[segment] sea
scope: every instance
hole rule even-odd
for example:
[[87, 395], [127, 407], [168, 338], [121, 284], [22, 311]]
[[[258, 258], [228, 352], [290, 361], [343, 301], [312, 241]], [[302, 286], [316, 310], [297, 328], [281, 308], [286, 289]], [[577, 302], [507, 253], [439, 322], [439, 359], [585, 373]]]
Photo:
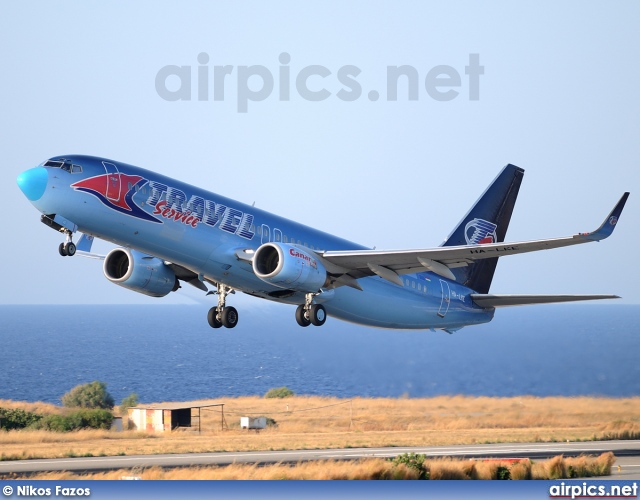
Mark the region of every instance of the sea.
[[407, 331], [372, 329], [329, 318], [323, 327], [299, 328], [294, 319], [294, 307], [279, 305], [242, 310], [237, 328], [212, 330], [207, 323], [205, 305], [0, 305], [0, 399], [60, 403], [61, 396], [75, 386], [96, 380], [103, 381], [117, 402], [134, 391], [142, 403], [193, 400], [263, 394], [273, 387], [287, 386], [297, 394], [342, 397], [427, 397], [441, 395], [494, 396], [569, 396], [592, 395], [617, 397], [640, 396], [640, 305], [579, 304], [501, 308], [491, 323], [465, 328], [451, 335], [441, 331]]

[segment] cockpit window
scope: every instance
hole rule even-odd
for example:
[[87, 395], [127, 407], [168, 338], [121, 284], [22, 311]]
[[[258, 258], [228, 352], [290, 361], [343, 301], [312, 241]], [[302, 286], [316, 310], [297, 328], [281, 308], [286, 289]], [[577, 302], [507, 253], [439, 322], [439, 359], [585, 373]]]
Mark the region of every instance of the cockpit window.
[[45, 167], [48, 167], [61, 168], [65, 162], [61, 161], [47, 160], [44, 164]]
[[58, 160], [48, 160], [42, 164], [45, 167], [59, 168], [71, 173], [80, 173], [84, 170], [81, 165], [73, 164], [68, 160], [62, 158]]

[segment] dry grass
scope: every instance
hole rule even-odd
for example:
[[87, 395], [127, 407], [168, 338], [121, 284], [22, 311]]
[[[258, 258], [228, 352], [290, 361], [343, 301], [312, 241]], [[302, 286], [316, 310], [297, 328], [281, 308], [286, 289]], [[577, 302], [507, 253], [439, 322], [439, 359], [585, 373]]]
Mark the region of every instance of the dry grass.
[[[281, 399], [266, 399], [258, 397], [227, 398], [197, 402], [201, 404], [225, 403], [225, 418], [229, 429], [220, 430], [221, 413], [217, 410], [202, 410], [202, 435], [192, 431], [179, 431], [163, 434], [136, 432], [83, 431], [61, 434], [42, 431], [20, 431], [0, 432], [0, 459], [63, 457], [67, 456], [204, 452], [392, 446], [425, 446], [503, 442], [589, 440], [596, 438], [634, 436], [640, 433], [640, 398], [541, 398], [529, 397], [499, 398], [454, 396], [419, 399], [378, 399], [356, 398], [351, 401], [342, 399], [304, 396]], [[274, 418], [278, 426], [257, 433], [239, 429], [239, 416], [262, 416]], [[60, 413], [60, 408], [39, 403], [13, 403], [0, 400], [0, 406]]]
[[[330, 461], [308, 462], [293, 465], [279, 464], [261, 467], [254, 465], [235, 464], [222, 467], [213, 466], [209, 467], [194, 467], [164, 470], [158, 467], [154, 467], [142, 470], [120, 470], [83, 475], [66, 472], [46, 473], [30, 476], [29, 479], [64, 480], [70, 479], [117, 480], [127, 476], [136, 476], [146, 480], [236, 480], [240, 479], [261, 480], [356, 480], [379, 479], [417, 479], [418, 475], [416, 471], [403, 466], [395, 468], [388, 462], [381, 459], [368, 459], [352, 462], [329, 460]], [[16, 475], [13, 479], [20, 479]]]
[[[261, 480], [414, 480], [419, 478], [419, 471], [403, 465], [394, 466], [390, 461], [379, 459], [363, 459], [355, 461], [340, 461], [332, 460], [263, 466], [237, 464], [221, 467], [192, 467], [166, 470], [158, 467], [144, 469], [120, 470], [88, 474], [76, 474], [68, 472], [42, 473], [30, 476], [29, 479], [48, 480], [112, 480], [134, 475], [145, 480], [235, 480], [240, 479]], [[497, 472], [500, 466], [509, 469], [512, 479], [546, 479], [567, 478], [571, 466], [577, 475], [571, 477], [590, 477], [596, 475], [609, 475], [614, 459], [612, 454], [604, 454], [599, 457], [584, 456], [568, 459], [559, 456], [533, 465], [528, 459], [514, 464], [509, 462], [442, 459], [425, 461], [425, 469], [429, 471], [429, 478], [433, 480], [460, 480], [473, 479], [486, 480], [497, 479]], [[21, 479], [26, 477], [12, 475], [11, 479]], [[557, 476], [557, 471], [564, 471], [564, 476]]]
[[6, 400], [0, 399], [0, 408], [15, 409], [20, 409], [29, 412], [44, 414], [61, 414], [64, 410], [62, 407], [47, 403], [39, 402], [32, 403], [28, 402]]
[[562, 456], [557, 456], [547, 461], [534, 464], [531, 470], [532, 479], [563, 479], [570, 478], [602, 476], [610, 475], [612, 466], [615, 461], [615, 456], [610, 452], [602, 454], [596, 458], [584, 455], [566, 458]]

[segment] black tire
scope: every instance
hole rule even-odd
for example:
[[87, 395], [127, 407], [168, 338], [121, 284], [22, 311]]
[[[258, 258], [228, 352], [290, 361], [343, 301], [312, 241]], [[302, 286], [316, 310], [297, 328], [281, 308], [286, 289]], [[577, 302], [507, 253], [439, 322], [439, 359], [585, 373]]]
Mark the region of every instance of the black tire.
[[65, 245], [64, 243], [60, 243], [59, 248], [58, 246], [59, 253], [62, 257], [67, 256], [66, 250], [65, 249]]
[[297, 307], [295, 315], [296, 320], [298, 324], [302, 327], [306, 327], [310, 325], [311, 321], [307, 318], [305, 314], [304, 305], [301, 305]]
[[207, 318], [209, 325], [213, 328], [219, 328], [223, 325], [222, 324], [217, 318], [217, 307], [212, 307], [208, 312]]
[[325, 322], [327, 317], [325, 309], [323, 305], [319, 304], [312, 304], [309, 311], [310, 321], [314, 326], [322, 326]]
[[76, 245], [72, 242], [68, 242], [64, 244], [65, 248], [65, 251], [68, 256], [74, 256], [76, 252]]
[[238, 314], [237, 310], [233, 307], [224, 307], [221, 317], [222, 325], [227, 328], [233, 328], [237, 325], [238, 321]]

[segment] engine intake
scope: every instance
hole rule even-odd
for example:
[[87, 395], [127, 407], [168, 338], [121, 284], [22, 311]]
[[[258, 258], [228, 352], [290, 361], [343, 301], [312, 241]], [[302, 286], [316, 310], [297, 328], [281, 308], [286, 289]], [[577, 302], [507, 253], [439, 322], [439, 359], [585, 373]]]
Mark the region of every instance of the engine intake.
[[252, 264], [254, 273], [265, 282], [277, 287], [308, 293], [316, 292], [324, 286], [327, 280], [327, 273], [325, 268], [312, 253], [290, 245], [279, 243], [265, 243], [256, 250]]
[[162, 260], [137, 251], [124, 248], [115, 248], [107, 254], [103, 266], [103, 273], [109, 281], [123, 287], [153, 297], [164, 297], [170, 292], [179, 289], [178, 281], [172, 269], [164, 264]]

